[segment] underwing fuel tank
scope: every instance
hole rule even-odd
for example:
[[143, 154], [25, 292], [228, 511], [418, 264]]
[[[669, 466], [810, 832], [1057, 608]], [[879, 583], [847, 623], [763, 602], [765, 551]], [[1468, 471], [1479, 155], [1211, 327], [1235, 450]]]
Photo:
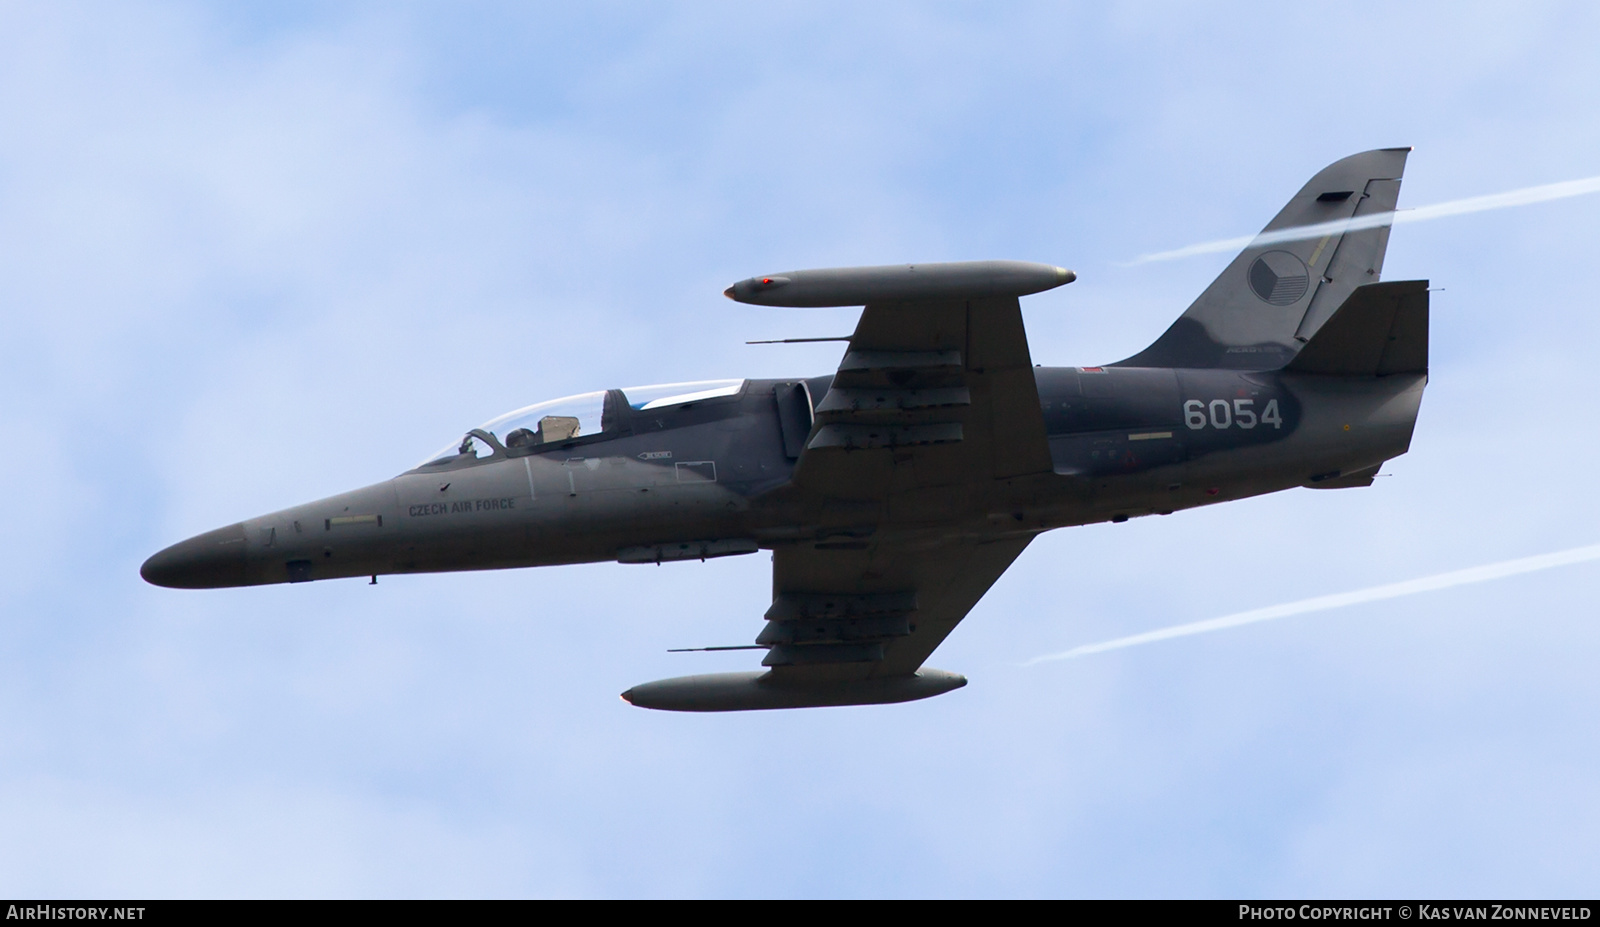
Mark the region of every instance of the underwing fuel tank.
[[932, 697], [967, 685], [966, 676], [924, 666], [914, 674], [816, 685], [788, 684], [771, 671], [755, 671], [675, 677], [638, 685], [622, 693], [623, 700], [637, 707], [679, 711], [704, 712], [898, 703]]

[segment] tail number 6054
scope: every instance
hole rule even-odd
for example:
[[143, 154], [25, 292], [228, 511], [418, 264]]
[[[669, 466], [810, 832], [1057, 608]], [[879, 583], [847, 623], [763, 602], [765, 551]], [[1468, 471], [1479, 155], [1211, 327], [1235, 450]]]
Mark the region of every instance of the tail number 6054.
[[1183, 408], [1186, 426], [1194, 431], [1209, 427], [1223, 429], [1234, 427], [1250, 430], [1258, 425], [1270, 425], [1277, 430], [1282, 422], [1277, 399], [1269, 400], [1258, 415], [1254, 408], [1255, 400], [1249, 399], [1217, 399], [1206, 402], [1195, 398], [1185, 402]]

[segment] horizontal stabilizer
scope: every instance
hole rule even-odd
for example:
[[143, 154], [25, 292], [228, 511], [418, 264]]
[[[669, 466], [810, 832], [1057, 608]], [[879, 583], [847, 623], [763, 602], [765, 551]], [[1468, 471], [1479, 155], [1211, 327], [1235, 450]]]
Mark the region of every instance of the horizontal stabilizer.
[[1428, 281], [1400, 281], [1369, 284], [1356, 288], [1284, 369], [1289, 372], [1350, 376], [1380, 376], [1426, 372], [1428, 367]]
[[733, 300], [757, 305], [802, 308], [857, 306], [873, 303], [925, 300], [965, 300], [998, 297], [1018, 297], [1058, 287], [1076, 279], [1072, 271], [1045, 264], [1016, 261], [978, 261], [803, 270], [746, 279], [727, 288], [723, 294]]
[[966, 685], [966, 678], [958, 674], [930, 668], [923, 668], [911, 675], [798, 684], [781, 682], [770, 672], [755, 671], [687, 676], [660, 680], [635, 686], [622, 694], [624, 700], [638, 707], [665, 710], [707, 712], [878, 704], [903, 702], [932, 697]]

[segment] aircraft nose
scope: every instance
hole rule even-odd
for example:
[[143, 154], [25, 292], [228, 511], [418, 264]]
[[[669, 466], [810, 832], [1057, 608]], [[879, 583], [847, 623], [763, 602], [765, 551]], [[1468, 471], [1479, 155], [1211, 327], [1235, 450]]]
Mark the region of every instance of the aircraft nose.
[[207, 532], [166, 548], [147, 559], [139, 570], [142, 578], [155, 585], [172, 588], [216, 588], [244, 585], [246, 581], [246, 549], [244, 524], [237, 524]]

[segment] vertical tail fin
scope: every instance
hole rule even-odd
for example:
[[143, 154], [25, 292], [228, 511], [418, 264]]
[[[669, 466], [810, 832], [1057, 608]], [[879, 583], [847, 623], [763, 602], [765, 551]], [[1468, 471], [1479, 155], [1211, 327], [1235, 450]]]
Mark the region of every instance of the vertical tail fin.
[[[1388, 241], [1388, 224], [1283, 241], [1278, 234], [1248, 245], [1170, 328], [1149, 347], [1115, 366], [1180, 367], [1215, 367], [1239, 369], [1275, 369], [1284, 366], [1358, 286], [1378, 281]], [[1264, 234], [1394, 211], [1409, 147], [1366, 151], [1335, 162], [1314, 176], [1263, 230]]]

